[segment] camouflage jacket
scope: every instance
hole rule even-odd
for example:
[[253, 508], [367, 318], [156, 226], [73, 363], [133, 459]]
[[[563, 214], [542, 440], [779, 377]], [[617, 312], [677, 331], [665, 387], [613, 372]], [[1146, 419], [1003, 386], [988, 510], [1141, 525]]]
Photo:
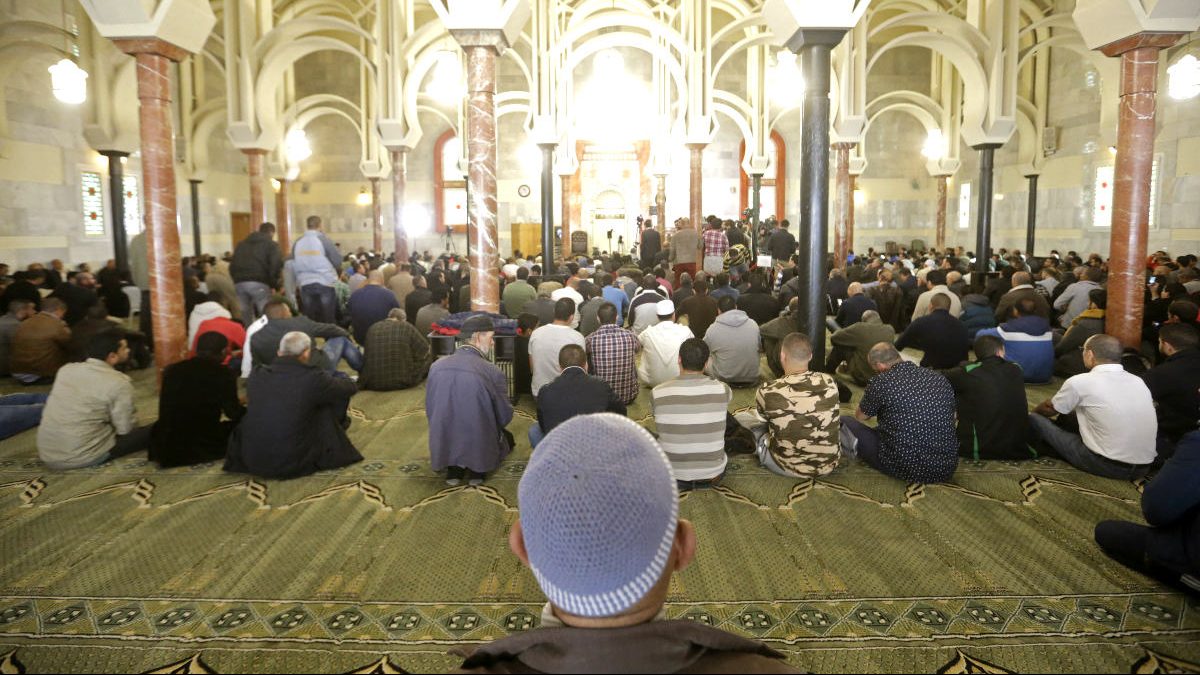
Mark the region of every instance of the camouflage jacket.
[[814, 477], [828, 474], [837, 467], [839, 458], [839, 404], [837, 387], [833, 378], [825, 373], [806, 372], [799, 374], [785, 376], [763, 386], [758, 390], [756, 401], [758, 415], [768, 423], [772, 458], [782, 468], [801, 477]]

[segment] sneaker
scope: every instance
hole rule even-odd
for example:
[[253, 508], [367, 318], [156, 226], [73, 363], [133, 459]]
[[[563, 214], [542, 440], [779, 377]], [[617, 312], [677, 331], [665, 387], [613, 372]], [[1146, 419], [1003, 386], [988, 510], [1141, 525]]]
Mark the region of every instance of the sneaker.
[[482, 485], [486, 476], [472, 471], [473, 472], [469, 472], [469, 479], [468, 484], [471, 486], [477, 486]]
[[465, 473], [465, 470], [461, 467], [447, 467], [447, 477], [446, 484], [450, 486], [457, 486], [461, 484]]
[[462, 482], [461, 478], [447, 478], [446, 483], [449, 486], [459, 486]]

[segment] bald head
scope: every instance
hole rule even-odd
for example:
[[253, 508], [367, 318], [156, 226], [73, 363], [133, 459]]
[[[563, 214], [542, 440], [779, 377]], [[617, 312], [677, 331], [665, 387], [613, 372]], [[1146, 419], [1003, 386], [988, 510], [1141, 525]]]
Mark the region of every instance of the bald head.
[[1013, 287], [1024, 285], [1032, 285], [1032, 276], [1027, 272], [1022, 271], [1014, 274], [1012, 278], [1012, 283]]
[[854, 282], [849, 285], [847, 292], [848, 296], [852, 297], [863, 293], [863, 287], [861, 283], [857, 282]]
[[880, 314], [874, 310], [867, 310], [862, 315], [861, 320], [863, 323], [876, 324], [881, 324], [882, 320]]
[[868, 361], [874, 369], [880, 372], [886, 371], [901, 361], [901, 356], [894, 344], [886, 342], [881, 342], [872, 347], [868, 354]]
[[382, 286], [384, 282], [384, 272], [380, 269], [370, 270], [367, 279], [367, 283], [371, 285], [378, 285]]
[[1095, 367], [1096, 365], [1115, 364], [1120, 363], [1123, 352], [1123, 348], [1118, 338], [1105, 334], [1097, 334], [1088, 339], [1084, 346], [1085, 364], [1090, 353], [1093, 363], [1089, 368]]

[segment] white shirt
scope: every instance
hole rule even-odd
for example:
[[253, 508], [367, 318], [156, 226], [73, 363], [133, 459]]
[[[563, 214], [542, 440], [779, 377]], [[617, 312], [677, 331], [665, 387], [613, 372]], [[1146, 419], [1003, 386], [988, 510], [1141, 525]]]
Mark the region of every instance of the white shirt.
[[256, 332], [268, 323], [268, 317], [264, 314], [251, 324], [247, 329], [242, 355], [241, 378], [248, 379], [252, 371], [252, 356], [250, 346], [252, 338]]
[[946, 295], [950, 298], [951, 306], [949, 311], [951, 316], [957, 318], [962, 315], [962, 308], [961, 299], [945, 285], [939, 285], [921, 294], [918, 299], [915, 309], [912, 315], [912, 321], [927, 315], [932, 297], [938, 294]]
[[1069, 378], [1052, 400], [1055, 410], [1062, 414], [1076, 412], [1083, 441], [1088, 448], [1098, 455], [1126, 464], [1143, 465], [1152, 463], [1156, 457], [1157, 418], [1151, 394], [1142, 379], [1125, 371], [1120, 364], [1100, 364], [1087, 373]]
[[575, 302], [575, 313], [572, 323], [572, 328], [578, 328], [580, 321], [580, 315], [579, 308], [584, 302], [582, 295], [572, 288], [567, 286], [556, 290], [551, 293], [551, 299], [556, 302], [564, 297], [569, 298]]
[[553, 381], [559, 373], [559, 353], [564, 346], [574, 344], [586, 349], [586, 339], [572, 327], [550, 324], [536, 329], [530, 337], [529, 348], [532, 370], [531, 393], [536, 397], [541, 387]]
[[671, 321], [666, 321], [650, 326], [640, 334], [639, 339], [643, 347], [643, 354], [638, 370], [639, 380], [646, 385], [652, 387], [680, 377], [679, 361], [679, 348], [685, 340], [695, 337], [690, 328]]

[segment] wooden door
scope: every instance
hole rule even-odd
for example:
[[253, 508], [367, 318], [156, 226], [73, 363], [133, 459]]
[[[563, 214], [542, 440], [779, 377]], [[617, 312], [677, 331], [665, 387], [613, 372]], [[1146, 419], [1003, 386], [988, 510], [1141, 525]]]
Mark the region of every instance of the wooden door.
[[235, 247], [252, 233], [251, 216], [249, 212], [230, 212], [231, 224], [231, 230], [232, 246]]

